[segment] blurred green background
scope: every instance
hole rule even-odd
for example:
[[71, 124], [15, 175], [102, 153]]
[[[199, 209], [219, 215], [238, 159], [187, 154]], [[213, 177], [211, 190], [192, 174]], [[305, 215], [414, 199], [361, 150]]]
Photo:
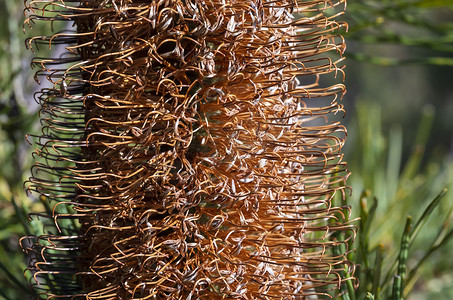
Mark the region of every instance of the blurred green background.
[[[361, 215], [362, 221], [356, 223], [359, 229], [355, 245], [356, 251], [349, 256], [360, 265], [357, 271], [361, 286], [353, 295], [346, 293], [343, 299], [397, 299], [394, 292], [400, 288], [405, 299], [453, 299], [453, 257], [451, 253], [453, 185], [453, 0], [367, 0], [357, 1], [349, 0], [345, 20], [349, 23], [346, 78], [348, 92], [343, 100], [347, 113], [344, 121], [348, 128], [348, 141], [345, 152], [351, 173], [348, 183], [354, 191], [347, 201], [353, 208], [352, 219]], [[14, 0], [0, 0], [0, 299], [26, 299], [28, 291], [23, 273], [27, 264], [18, 244], [19, 237], [28, 234], [39, 234], [43, 229], [28, 221], [28, 212], [45, 210], [42, 203], [34, 197], [28, 198], [23, 190], [23, 182], [28, 179], [32, 162], [31, 153], [34, 148], [27, 143], [24, 137], [26, 133], [39, 132], [38, 106], [32, 98], [38, 87], [34, 84], [29, 64], [32, 54], [24, 48], [24, 40], [31, 32], [23, 32], [23, 2]], [[408, 214], [414, 217], [414, 226], [410, 234], [410, 246], [401, 248], [401, 240]], [[32, 33], [48, 32], [49, 28], [36, 24]], [[394, 279], [405, 273], [403, 286], [396, 284]], [[431, 202], [445, 188], [450, 190], [436, 201]]]

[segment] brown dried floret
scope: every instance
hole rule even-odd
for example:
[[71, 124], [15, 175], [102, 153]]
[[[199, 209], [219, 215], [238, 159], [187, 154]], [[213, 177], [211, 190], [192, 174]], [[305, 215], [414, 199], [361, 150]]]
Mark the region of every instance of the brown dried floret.
[[[354, 227], [347, 221], [348, 208], [333, 206], [332, 199], [338, 194], [343, 198], [348, 171], [341, 152], [346, 133], [344, 126], [330, 118], [344, 109], [336, 102], [345, 92], [344, 85], [319, 83], [324, 75], [343, 73], [341, 65], [344, 40], [335, 32], [346, 25], [335, 21], [334, 11], [346, 1], [170, 0], [150, 1], [136, 0], [32, 1], [26, 5], [32, 13], [27, 21], [73, 22], [76, 29], [30, 39], [28, 45], [65, 45], [66, 53], [58, 57], [33, 59], [32, 65], [40, 67], [37, 78], [44, 76], [54, 84], [53, 88], [43, 90], [36, 97], [42, 107], [43, 134], [37, 138], [39, 159], [27, 187], [57, 205], [50, 216], [54, 225], [45, 236], [24, 238], [24, 247], [31, 255], [35, 288], [43, 299], [312, 299], [331, 297], [348, 278], [343, 278], [345, 268], [352, 272], [354, 267], [346, 258], [348, 240], [353, 237]], [[340, 58], [335, 61], [329, 53], [338, 53]]]

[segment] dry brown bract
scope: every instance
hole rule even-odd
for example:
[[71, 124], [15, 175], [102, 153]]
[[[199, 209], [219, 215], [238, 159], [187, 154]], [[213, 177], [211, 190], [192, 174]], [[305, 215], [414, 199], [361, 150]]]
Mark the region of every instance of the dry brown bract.
[[354, 228], [347, 220], [348, 208], [332, 206], [334, 194], [343, 197], [347, 172], [341, 151], [346, 131], [338, 122], [328, 121], [343, 108], [335, 102], [345, 91], [343, 84], [324, 84], [323, 75], [334, 74], [342, 79], [341, 57], [335, 62], [329, 53], [341, 54], [344, 49], [343, 39], [334, 32], [345, 25], [334, 20], [346, 1], [262, 0], [103, 0], [69, 1], [31, 0], [27, 5], [30, 15], [26, 22], [45, 21], [68, 24], [65, 30], [48, 37], [38, 36], [28, 41], [29, 47], [65, 45], [65, 54], [50, 58], [34, 58], [32, 65], [38, 66], [37, 79], [45, 76], [55, 87], [43, 90], [36, 97], [42, 106], [43, 134], [37, 140], [39, 157], [28, 187], [50, 203], [58, 203], [50, 217], [55, 228], [46, 228], [47, 235], [25, 238], [22, 243], [31, 256], [35, 287], [41, 298], [98, 299], [318, 299], [333, 296], [346, 279], [342, 273], [346, 268], [352, 273], [353, 265], [338, 250], [353, 236]]

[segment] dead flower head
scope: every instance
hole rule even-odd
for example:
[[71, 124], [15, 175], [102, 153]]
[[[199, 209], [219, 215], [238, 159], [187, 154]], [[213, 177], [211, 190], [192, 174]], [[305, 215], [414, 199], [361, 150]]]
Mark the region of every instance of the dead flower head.
[[35, 97], [42, 106], [42, 135], [36, 138], [38, 159], [27, 187], [56, 207], [44, 216], [50, 219], [45, 235], [23, 239], [23, 245], [30, 255], [34, 285], [41, 299], [318, 299], [333, 296], [346, 279], [343, 271], [352, 272], [353, 266], [346, 258], [348, 239], [352, 238], [354, 228], [347, 220], [347, 208], [332, 205], [333, 196], [343, 197], [347, 172], [341, 153], [346, 131], [338, 122], [329, 121], [332, 115], [343, 111], [337, 100], [346, 90], [341, 83], [327, 84], [323, 77], [342, 79], [341, 54], [345, 43], [336, 32], [343, 24], [335, 20], [345, 1], [268, 0], [166, 0], [152, 1], [130, 0], [32, 0], [27, 3], [28, 23], [49, 22], [64, 29], [49, 36], [38, 36], [29, 40], [28, 45], [33, 49], [42, 44], [52, 48], [50, 58], [35, 58], [31, 64], [39, 68], [36, 79], [45, 78], [53, 83], [53, 88], [43, 90]]

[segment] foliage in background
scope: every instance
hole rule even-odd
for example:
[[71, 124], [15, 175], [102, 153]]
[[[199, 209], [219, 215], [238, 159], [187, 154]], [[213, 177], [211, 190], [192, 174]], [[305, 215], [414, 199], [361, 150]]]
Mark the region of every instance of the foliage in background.
[[412, 150], [407, 161], [403, 164], [403, 130], [397, 126], [392, 127], [388, 134], [384, 133], [381, 120], [381, 110], [378, 105], [359, 103], [354, 120], [348, 130], [358, 131], [349, 141], [347, 153], [351, 174], [349, 182], [354, 192], [350, 200], [354, 209], [353, 216], [360, 216], [358, 237], [354, 246], [358, 250], [350, 257], [361, 266], [357, 272], [360, 285], [354, 296], [358, 299], [383, 299], [402, 299], [407, 296], [411, 299], [430, 299], [435, 294], [429, 294], [428, 290], [441, 289], [442, 293], [435, 299], [451, 299], [453, 291], [449, 285], [443, 284], [438, 280], [452, 277], [450, 268], [452, 261], [451, 255], [448, 250], [452, 244], [453, 229], [452, 220], [453, 161], [448, 157], [433, 157], [423, 164], [424, 147], [432, 130], [432, 125], [435, 114], [431, 107], [426, 107], [418, 120], [417, 137], [412, 144]]
[[[446, 186], [449, 190], [439, 202], [426, 223], [408, 249], [407, 263], [410, 269], [405, 278], [412, 278], [406, 285], [406, 293], [411, 289], [408, 299], [453, 299], [453, 291], [450, 283], [453, 279], [452, 258], [443, 241], [451, 234], [451, 217], [449, 205], [452, 201], [453, 166], [447, 151], [435, 152], [440, 154], [429, 159], [422, 157], [427, 135], [431, 137], [430, 148], [443, 141], [431, 138], [449, 125], [449, 115], [439, 109], [434, 113], [427, 110], [421, 118], [410, 115], [412, 123], [403, 129], [397, 125], [388, 128], [382, 124], [400, 124], [395, 116], [406, 117], [408, 108], [413, 107], [413, 99], [398, 93], [391, 101], [401, 103], [402, 108], [375, 103], [379, 91], [384, 90], [389, 96], [399, 92], [396, 87], [389, 84], [383, 86], [375, 83], [376, 66], [366, 66], [366, 73], [362, 74], [356, 69], [347, 71], [347, 78], [352, 78], [354, 71], [360, 76], [369, 78], [370, 85], [364, 92], [369, 100], [361, 98], [357, 100], [355, 113], [351, 104], [347, 107], [348, 115], [353, 121], [348, 127], [349, 134], [347, 159], [352, 173], [349, 182], [354, 191], [349, 202], [355, 209], [353, 217], [362, 215], [357, 242], [358, 251], [353, 256], [362, 266], [359, 270], [361, 287], [355, 295], [344, 295], [352, 299], [364, 299], [368, 292], [379, 294], [382, 300], [393, 293], [393, 276], [398, 270], [397, 263], [407, 215], [413, 215], [412, 224], [416, 224], [429, 204]], [[26, 282], [23, 278], [24, 258], [18, 247], [18, 237], [28, 233], [38, 234], [41, 229], [26, 222], [28, 212], [42, 210], [42, 203], [37, 199], [28, 199], [22, 189], [22, 182], [28, 178], [30, 163], [30, 148], [22, 137], [33, 130], [36, 112], [28, 106], [35, 107], [31, 99], [32, 91], [27, 74], [21, 74], [21, 69], [28, 69], [29, 59], [22, 42], [24, 38], [21, 21], [22, 1], [0, 0], [0, 226], [0, 299], [24, 299], [27, 292]], [[348, 49], [350, 57], [362, 62], [398, 66], [405, 63], [419, 64], [424, 63], [451, 66], [453, 31], [451, 8], [453, 0], [415, 0], [411, 1], [381, 0], [369, 0], [357, 1], [349, 0], [347, 14], [350, 24]], [[407, 74], [410, 85], [417, 93], [451, 77], [436, 71], [430, 75], [433, 79], [424, 85], [414, 84], [410, 78], [413, 74]], [[406, 139], [411, 133], [411, 126], [422, 128], [417, 143], [408, 143]], [[428, 254], [433, 253], [429, 250], [436, 250], [411, 277], [411, 270]], [[432, 95], [424, 96], [423, 100], [440, 103], [444, 100]], [[353, 97], [355, 88], [353, 79], [348, 85], [349, 94], [345, 98]], [[407, 147], [413, 147], [412, 155], [408, 154]], [[390, 121], [386, 119], [390, 115], [394, 117]]]
[[[398, 65], [410, 63], [423, 63], [453, 66], [453, 0], [360, 0], [350, 0], [348, 4], [348, 21], [350, 29], [346, 37], [356, 42], [350, 45], [349, 56], [359, 61], [384, 65]], [[381, 45], [391, 45], [400, 47], [399, 51], [389, 51]], [[362, 48], [366, 43], [372, 46], [367, 48], [365, 53]]]
[[29, 233], [38, 233], [28, 221], [28, 213], [32, 210], [40, 209], [41, 204], [26, 197], [23, 187], [24, 180], [28, 178], [31, 160], [28, 146], [24, 139], [25, 133], [31, 131], [34, 124], [37, 119], [35, 111], [30, 111], [28, 103], [31, 91], [30, 85], [24, 86], [25, 79], [27, 75], [22, 72], [24, 62], [28, 69], [27, 57], [23, 42], [22, 25], [20, 21], [22, 17], [22, 3], [17, 1], [0, 1], [0, 152], [0, 286], [0, 299], [21, 299], [22, 295], [30, 291], [23, 276], [23, 270], [26, 265], [18, 243], [20, 236]]
[[[360, 63], [349, 62], [351, 69], [348, 73], [349, 103], [357, 108], [348, 128], [351, 135], [347, 144], [346, 155], [352, 174], [349, 181], [354, 191], [350, 200], [355, 210], [352, 215], [361, 217], [354, 261], [361, 265], [358, 274], [360, 286], [353, 297], [360, 299], [452, 299], [453, 291], [450, 284], [453, 275], [449, 267], [453, 262], [448, 250], [451, 246], [452, 228], [452, 213], [453, 164], [451, 158], [451, 138], [452, 134], [451, 113], [451, 82], [453, 59], [453, 0], [365, 0], [361, 1], [349, 1], [348, 14], [350, 29], [347, 37], [350, 41], [347, 56]], [[408, 215], [413, 217], [412, 225]]]

